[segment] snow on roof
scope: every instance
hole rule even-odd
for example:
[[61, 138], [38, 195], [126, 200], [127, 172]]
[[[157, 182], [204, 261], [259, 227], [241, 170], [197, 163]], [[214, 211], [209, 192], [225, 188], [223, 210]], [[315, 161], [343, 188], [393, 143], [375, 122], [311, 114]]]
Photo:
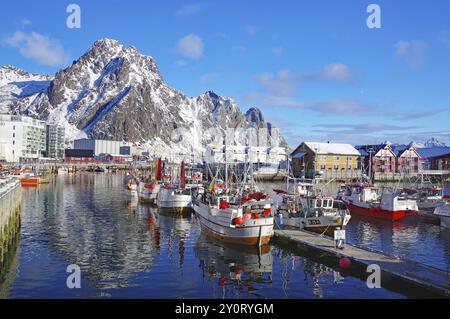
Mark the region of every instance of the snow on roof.
[[316, 152], [316, 154], [332, 154], [347, 155], [351, 155], [360, 156], [360, 153], [353, 146], [349, 144], [331, 143], [305, 142], [305, 145], [312, 150]]

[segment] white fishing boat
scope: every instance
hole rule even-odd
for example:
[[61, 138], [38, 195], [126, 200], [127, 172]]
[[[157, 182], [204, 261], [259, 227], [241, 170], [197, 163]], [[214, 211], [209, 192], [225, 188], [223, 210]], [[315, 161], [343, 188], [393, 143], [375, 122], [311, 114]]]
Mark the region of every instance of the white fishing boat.
[[434, 214], [440, 218], [440, 222], [441, 226], [448, 228], [450, 228], [450, 204], [448, 203], [446, 203], [439, 206], [435, 209]]
[[224, 242], [251, 245], [263, 245], [269, 242], [273, 234], [273, 214], [272, 210], [273, 206], [266, 193], [259, 192], [256, 188], [244, 183], [237, 187], [227, 187], [225, 182], [221, 180], [213, 180], [204, 194], [194, 195], [193, 206], [199, 221], [203, 232]]
[[188, 212], [192, 210], [192, 198], [191, 189], [186, 187], [186, 182], [185, 165], [184, 160], [181, 164], [180, 177], [180, 185], [169, 185], [167, 184], [162, 187], [160, 187], [156, 202], [158, 207], [161, 209], [177, 213], [183, 213]]
[[279, 169], [279, 165], [278, 164], [268, 163], [259, 163], [255, 169], [254, 169], [252, 174], [254, 179], [260, 181], [271, 181], [275, 180], [282, 179], [284, 176]]
[[343, 230], [350, 220], [351, 216], [344, 203], [337, 201], [331, 197], [320, 196], [308, 197], [293, 196], [285, 195], [278, 211], [278, 215], [279, 225], [316, 232], [322, 234], [333, 235], [335, 229], [339, 228]]
[[429, 188], [422, 188], [415, 190], [410, 190], [409, 193], [410, 193], [409, 197], [417, 201], [417, 205], [419, 210], [427, 210], [432, 211], [447, 201], [444, 198], [444, 187], [431, 187]]
[[161, 187], [162, 169], [162, 162], [160, 158], [157, 161], [155, 173], [155, 180], [143, 180], [139, 181], [137, 188], [138, 197], [141, 202], [147, 203], [156, 204], [156, 200]]
[[272, 209], [272, 204], [268, 199], [266, 194], [260, 193], [251, 193], [246, 196], [239, 196], [239, 194], [229, 195], [225, 192], [219, 195], [209, 191], [193, 200], [193, 207], [201, 226], [202, 231], [225, 242], [232, 243], [250, 245], [263, 245], [268, 243], [273, 235], [273, 227], [274, 223]]

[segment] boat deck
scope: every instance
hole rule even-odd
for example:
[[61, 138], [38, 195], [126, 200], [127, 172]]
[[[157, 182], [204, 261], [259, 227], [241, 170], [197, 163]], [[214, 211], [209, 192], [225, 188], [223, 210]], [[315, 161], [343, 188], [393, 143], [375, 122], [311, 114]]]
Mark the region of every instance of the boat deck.
[[442, 270], [425, 265], [412, 261], [403, 260], [377, 252], [371, 251], [347, 244], [344, 249], [337, 249], [333, 239], [305, 231], [299, 230], [275, 230], [274, 241], [302, 250], [311, 250], [320, 258], [333, 258], [333, 266], [341, 257], [347, 257], [352, 260], [350, 269], [351, 273], [364, 280], [370, 275], [366, 271], [368, 265], [373, 264], [377, 264], [381, 269], [381, 286], [390, 289], [406, 293], [411, 296], [424, 296], [423, 292], [426, 291], [430, 293], [424, 295], [428, 297], [450, 297], [450, 274]]

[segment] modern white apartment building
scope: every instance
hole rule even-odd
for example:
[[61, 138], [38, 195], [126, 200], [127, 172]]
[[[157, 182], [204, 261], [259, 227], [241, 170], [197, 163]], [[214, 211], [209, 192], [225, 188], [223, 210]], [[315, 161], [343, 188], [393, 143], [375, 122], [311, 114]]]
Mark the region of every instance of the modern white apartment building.
[[46, 156], [51, 158], [60, 159], [64, 158], [65, 140], [65, 131], [64, 127], [55, 125], [47, 125], [46, 132]]
[[16, 162], [37, 159], [45, 155], [46, 147], [46, 126], [45, 122], [25, 116], [11, 115], [0, 114], [0, 157], [8, 162]]

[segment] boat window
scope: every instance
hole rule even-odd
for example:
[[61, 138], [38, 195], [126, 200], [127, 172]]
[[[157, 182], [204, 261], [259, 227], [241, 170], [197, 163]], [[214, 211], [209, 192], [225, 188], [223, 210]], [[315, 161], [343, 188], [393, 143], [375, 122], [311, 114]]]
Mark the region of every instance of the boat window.
[[316, 203], [316, 207], [322, 207], [322, 200], [317, 200]]

